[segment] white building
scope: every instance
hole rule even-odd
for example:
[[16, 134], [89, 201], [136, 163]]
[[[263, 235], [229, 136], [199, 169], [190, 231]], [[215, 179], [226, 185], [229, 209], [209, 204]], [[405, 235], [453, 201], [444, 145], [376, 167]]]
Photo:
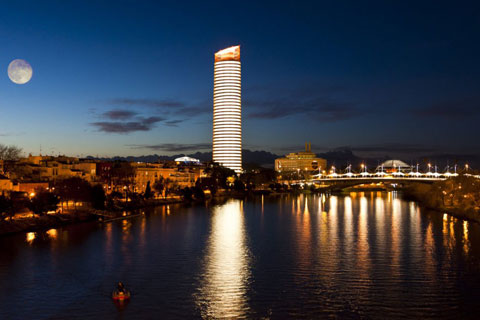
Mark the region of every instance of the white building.
[[241, 119], [241, 73], [240, 50], [240, 46], [234, 46], [222, 50], [215, 53], [214, 78], [214, 97], [213, 120], [213, 161], [231, 169], [238, 173], [242, 172], [242, 142]]
[[183, 156], [183, 157], [176, 158], [174, 161], [178, 164], [182, 163], [187, 164], [200, 164], [200, 160], [195, 158], [192, 158], [187, 156]]

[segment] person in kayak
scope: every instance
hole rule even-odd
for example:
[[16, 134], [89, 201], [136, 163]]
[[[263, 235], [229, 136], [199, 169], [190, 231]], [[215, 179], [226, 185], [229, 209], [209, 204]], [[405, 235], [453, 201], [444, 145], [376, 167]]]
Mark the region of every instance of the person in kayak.
[[118, 293], [124, 293], [125, 295], [126, 291], [125, 287], [122, 282], [118, 282], [117, 289]]

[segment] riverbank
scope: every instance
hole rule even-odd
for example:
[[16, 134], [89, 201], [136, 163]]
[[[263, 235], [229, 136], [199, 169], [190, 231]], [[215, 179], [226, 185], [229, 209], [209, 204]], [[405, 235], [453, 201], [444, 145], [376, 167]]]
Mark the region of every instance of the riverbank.
[[478, 202], [480, 189], [477, 181], [467, 177], [458, 177], [460, 178], [449, 179], [445, 181], [437, 182], [429, 185], [418, 183], [413, 183], [402, 191], [404, 199], [418, 202], [422, 207], [441, 213], [446, 213], [459, 218], [480, 223], [480, 206]]
[[403, 199], [418, 202], [420, 206], [426, 209], [434, 211], [440, 214], [444, 214], [446, 213], [460, 219], [471, 221], [478, 223], [480, 223], [480, 210], [471, 207], [467, 208], [457, 207], [452, 206], [434, 205], [430, 204], [430, 200], [427, 197], [429, 196], [421, 197], [416, 197], [409, 195], [404, 195]]
[[43, 216], [27, 217], [17, 218], [0, 222], [0, 236], [8, 235], [23, 232], [30, 232], [41, 231], [73, 224], [85, 222], [94, 221], [97, 217], [90, 211], [78, 211], [74, 213], [66, 213], [48, 214]]
[[63, 213], [48, 214], [41, 216], [34, 216], [9, 219], [0, 222], [0, 236], [9, 235], [24, 232], [29, 232], [44, 231], [61, 227], [73, 224], [97, 221], [109, 221], [123, 219], [127, 219], [138, 215], [135, 211], [146, 208], [178, 203], [184, 203], [185, 201], [179, 198], [169, 198], [167, 199], [152, 199], [140, 202], [123, 204], [122, 206], [117, 205], [107, 210], [83, 209], [67, 211]]
[[[139, 202], [118, 203], [113, 207], [107, 210], [84, 209], [62, 213], [50, 214], [40, 216], [16, 218], [12, 220], [7, 220], [0, 222], [0, 236], [24, 232], [30, 232], [43, 231], [68, 225], [96, 221], [105, 222], [117, 220], [128, 219], [142, 215], [138, 212], [145, 208], [154, 207], [172, 204], [182, 204], [197, 203], [207, 201], [215, 203], [220, 203], [232, 198], [237, 199], [243, 199], [248, 196], [253, 195], [276, 196], [288, 194], [330, 193], [343, 194], [354, 191], [357, 192], [365, 192], [366, 190], [343, 190], [339, 192], [332, 192], [332, 190], [322, 189], [313, 191], [308, 189], [306, 190], [294, 190], [282, 191], [258, 190], [254, 192], [230, 191], [222, 192], [215, 194], [215, 196], [200, 200], [195, 200], [191, 199], [187, 200], [180, 198], [155, 199], [143, 200]], [[419, 186], [414, 186], [404, 190], [403, 197], [407, 200], [416, 201], [424, 208], [442, 213], [447, 213], [459, 218], [480, 223], [480, 210], [470, 206], [459, 207], [455, 206], [445, 206], [441, 201], [435, 201], [436, 198], [432, 196], [432, 187], [423, 185]], [[370, 191], [386, 191], [384, 190], [377, 190], [367, 189]]]
[[[238, 191], [224, 191], [218, 193], [213, 197], [207, 197], [204, 199], [184, 199], [177, 197], [153, 199], [131, 202], [118, 202], [108, 209], [103, 210], [87, 209], [69, 210], [62, 213], [48, 214], [41, 216], [18, 217], [11, 220], [9, 219], [0, 222], [0, 236], [15, 234], [15, 233], [44, 231], [61, 227], [73, 224], [97, 221], [104, 222], [127, 219], [140, 216], [139, 211], [146, 208], [156, 207], [165, 205], [176, 204], [202, 203], [206, 201], [211, 201], [214, 203], [221, 203], [230, 198], [243, 199], [251, 193]], [[252, 194], [270, 194], [270, 192], [260, 192]]]

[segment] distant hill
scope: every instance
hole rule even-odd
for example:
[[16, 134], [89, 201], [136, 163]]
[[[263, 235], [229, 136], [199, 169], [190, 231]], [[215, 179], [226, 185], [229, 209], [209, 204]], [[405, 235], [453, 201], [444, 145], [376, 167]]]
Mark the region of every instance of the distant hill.
[[[194, 158], [198, 159], [203, 162], [211, 161], [212, 157], [212, 152], [198, 152], [190, 154], [179, 154], [170, 156], [154, 154], [153, 155], [131, 156], [124, 157], [120, 156], [116, 156], [108, 158], [99, 158], [91, 156], [85, 157], [88, 159], [96, 159], [104, 161], [120, 161], [141, 162], [145, 162], [149, 163], [161, 161], [172, 161], [177, 158], [185, 155]], [[251, 164], [261, 166], [268, 166], [273, 167], [274, 161], [279, 156], [270, 152], [264, 151], [253, 151], [246, 149], [242, 150], [243, 162], [247, 164]]]
[[[460, 166], [464, 166], [465, 162], [475, 169], [480, 168], [480, 157], [476, 155], [434, 154], [414, 157], [415, 161], [408, 159], [393, 157], [386, 155], [380, 158], [363, 158], [356, 155], [348, 148], [341, 148], [322, 153], [317, 153], [318, 157], [326, 159], [328, 166], [335, 165], [338, 169], [342, 169], [351, 163], [354, 168], [359, 166], [362, 163], [366, 163], [368, 167], [373, 169], [383, 161], [391, 159], [397, 159], [402, 160], [409, 164], [415, 165], [417, 161], [423, 166], [428, 162], [438, 166], [439, 170], [443, 170], [447, 163], [452, 167], [456, 162]], [[154, 154], [153, 155], [131, 156], [124, 157], [118, 156], [107, 158], [99, 158], [88, 156], [87, 159], [97, 159], [105, 161], [113, 161], [118, 160], [136, 162], [145, 162], [172, 161], [177, 158], [186, 155], [198, 159], [203, 162], [209, 162], [212, 158], [212, 152], [198, 152], [189, 154], [179, 154], [170, 156]], [[243, 162], [245, 168], [251, 168], [260, 167], [273, 168], [275, 159], [282, 156], [266, 151], [252, 151], [244, 148], [243, 153]]]
[[328, 166], [333, 165], [340, 166], [347, 165], [351, 163], [354, 164], [359, 163], [363, 160], [357, 156], [349, 149], [337, 149], [339, 150], [334, 150], [323, 153], [316, 154], [319, 158], [323, 158], [327, 160], [327, 164]]

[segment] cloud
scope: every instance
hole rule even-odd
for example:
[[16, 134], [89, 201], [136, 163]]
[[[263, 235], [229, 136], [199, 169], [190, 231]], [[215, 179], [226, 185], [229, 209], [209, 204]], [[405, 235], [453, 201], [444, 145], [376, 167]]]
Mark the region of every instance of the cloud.
[[212, 145], [211, 143], [186, 144], [166, 143], [167, 144], [145, 145], [126, 145], [134, 149], [146, 149], [158, 151], [173, 152], [193, 151], [202, 150], [206, 150], [211, 149]]
[[[98, 121], [90, 123], [90, 125], [96, 127], [99, 132], [111, 133], [126, 134], [139, 131], [150, 131], [160, 122], [164, 122], [168, 126], [174, 126], [182, 120], [168, 120], [167, 118], [158, 116], [140, 116], [138, 112], [130, 110], [117, 108], [104, 112], [98, 116], [109, 121]], [[127, 103], [128, 98], [123, 101]]]
[[169, 121], [165, 121], [165, 124], [168, 126], [177, 127], [178, 124], [184, 121], [182, 120], [167, 120]]
[[208, 113], [213, 111], [213, 106], [187, 106], [189, 107], [184, 107], [180, 109], [176, 112], [178, 115], [188, 116], [192, 117], [197, 116], [201, 114]]
[[418, 144], [407, 144], [391, 143], [389, 144], [380, 144], [357, 146], [346, 146], [335, 148], [338, 150], [343, 149], [347, 149], [351, 150], [355, 152], [380, 153], [403, 153], [407, 154], [420, 153], [424, 153], [437, 152], [440, 148], [440, 147], [420, 145]]
[[411, 113], [425, 117], [432, 117], [450, 119], [455, 118], [457, 119], [462, 118], [466, 118], [474, 116], [480, 115], [480, 99], [469, 98], [471, 99], [458, 100], [456, 101], [445, 101], [434, 103], [428, 106], [422, 108], [416, 109], [412, 109]]
[[103, 121], [91, 123], [92, 126], [96, 127], [99, 131], [109, 133], [116, 133], [125, 134], [138, 131], [150, 131], [154, 127], [156, 123], [163, 121], [164, 119], [160, 117], [150, 117], [146, 118], [138, 117], [133, 121], [122, 122], [120, 121]]
[[130, 119], [137, 115], [138, 113], [133, 111], [127, 110], [118, 109], [114, 109], [103, 113], [103, 116], [112, 120], [123, 120]]
[[211, 101], [204, 101], [199, 104], [188, 104], [180, 100], [166, 99], [149, 99], [127, 98], [115, 98], [107, 101], [107, 104], [125, 107], [147, 108], [159, 113], [161, 112], [162, 116], [169, 115], [174, 115], [178, 118], [179, 116], [185, 120], [190, 117], [194, 117], [206, 113], [211, 112]]
[[184, 107], [185, 105], [184, 103], [176, 100], [162, 99], [148, 99], [126, 98], [115, 98], [109, 100], [109, 104], [118, 105], [135, 106], [133, 105], [140, 106], [144, 106], [154, 108], [175, 108]]
[[25, 134], [25, 132], [3, 132], [5, 133], [0, 133], [0, 137], [5, 137], [20, 136]]
[[[255, 97], [244, 99], [244, 104], [249, 111], [246, 116], [251, 119], [277, 119], [295, 116], [301, 116], [321, 122], [333, 122], [351, 119], [363, 115], [367, 110], [361, 106], [359, 102], [352, 102], [344, 97], [348, 96], [346, 88], [338, 86], [320, 86], [316, 87], [308, 86], [303, 88], [288, 89], [282, 90], [280, 89], [272, 90], [272, 88], [255, 88], [254, 93]], [[265, 99], [264, 96], [275, 97]]]

